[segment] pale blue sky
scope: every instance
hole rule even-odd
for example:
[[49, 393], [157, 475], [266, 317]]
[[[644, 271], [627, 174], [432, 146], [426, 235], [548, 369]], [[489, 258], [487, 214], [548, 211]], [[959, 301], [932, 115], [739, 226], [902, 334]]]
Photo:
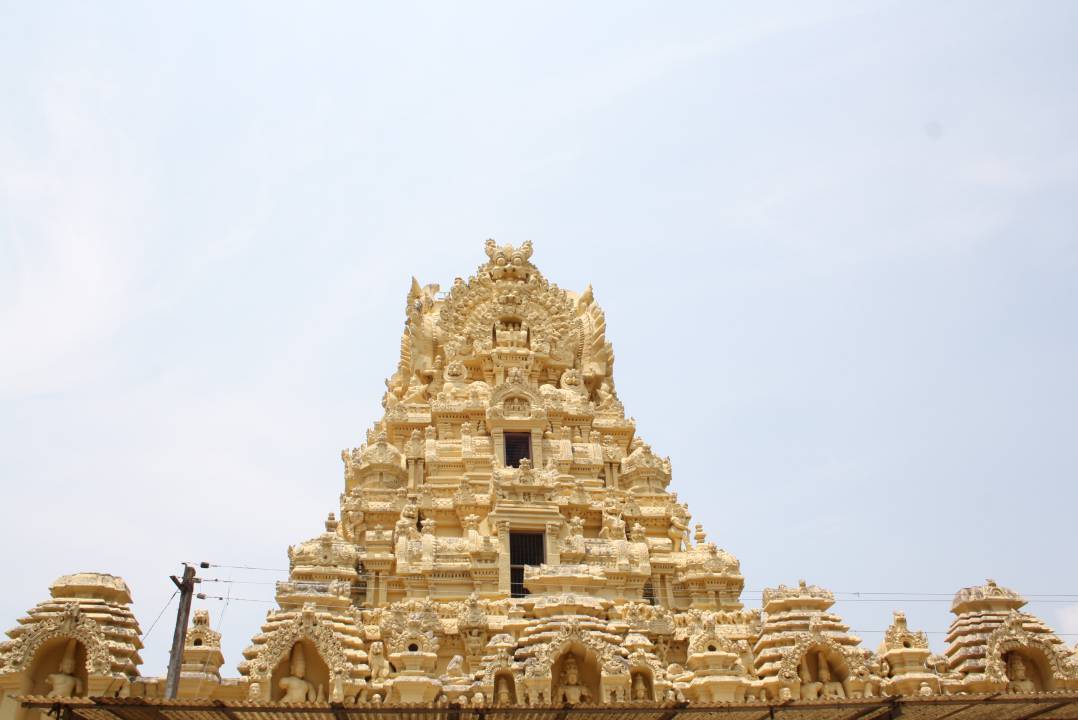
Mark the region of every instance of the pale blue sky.
[[[535, 263], [558, 285], [580, 291], [590, 281], [608, 316], [619, 392], [644, 437], [674, 462], [674, 487], [719, 543], [740, 558], [749, 591], [805, 578], [838, 591], [947, 593], [990, 577], [1026, 593], [1070, 593], [1075, 604], [1042, 601], [1029, 608], [1078, 641], [1078, 574], [1074, 555], [1078, 492], [1078, 3], [936, 2], [355, 4], [0, 2], [0, 465], [4, 512], [0, 543], [20, 560], [6, 566], [0, 625], [10, 627], [60, 573], [98, 569], [127, 578], [144, 631], [173, 591], [167, 577], [184, 559], [285, 568], [285, 546], [316, 534], [342, 488], [339, 449], [360, 443], [395, 364], [409, 278], [446, 285], [483, 261], [482, 240], [535, 241]], [[904, 608], [916, 629], [946, 630], [949, 597], [940, 602], [840, 602], [836, 608], [874, 649], [894, 607]], [[228, 675], [270, 604], [240, 601], [229, 606], [223, 624]], [[172, 608], [146, 641], [144, 673], [164, 672]], [[233, 585], [233, 595], [268, 601], [271, 584]], [[280, 574], [235, 571], [234, 579], [270, 582]], [[219, 620], [222, 602], [202, 604]]]

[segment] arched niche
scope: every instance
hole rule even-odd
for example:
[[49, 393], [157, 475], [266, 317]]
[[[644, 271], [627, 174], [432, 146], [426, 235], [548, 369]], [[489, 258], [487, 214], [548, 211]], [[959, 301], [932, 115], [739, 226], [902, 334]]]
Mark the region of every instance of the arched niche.
[[328, 697], [331, 688], [329, 668], [312, 642], [305, 638], [299, 638], [277, 664], [273, 671], [270, 682], [270, 698], [275, 701], [280, 701], [285, 692], [280, 687], [281, 679], [292, 675], [291, 668], [291, 661], [294, 647], [298, 645], [302, 646], [305, 662], [305, 670], [303, 679], [311, 683], [316, 691], [321, 688], [323, 695]]
[[[53, 637], [43, 642], [37, 649], [32, 660], [23, 674], [16, 695], [47, 695], [53, 688], [48, 682], [48, 676], [58, 672], [70, 638], [64, 637]], [[81, 642], [76, 640], [74, 672], [70, 673], [77, 678], [81, 692], [76, 691], [75, 696], [83, 696], [87, 695], [88, 679], [86, 646]], [[47, 716], [39, 709], [25, 709], [18, 706], [12, 716], [18, 720], [43, 720]]]
[[501, 669], [494, 673], [494, 685], [492, 703], [497, 706], [509, 706], [518, 704], [518, 697], [515, 680], [511, 672], [507, 669]]
[[[651, 669], [646, 667], [633, 667], [630, 672], [630, 681], [629, 696], [632, 701], [639, 702], [653, 702], [655, 698], [654, 678]], [[639, 697], [642, 684], [643, 697]]]
[[[38, 648], [33, 660], [30, 664], [26, 679], [28, 694], [39, 695], [46, 695], [53, 689], [48, 682], [48, 676], [60, 672], [60, 666], [70, 639], [65, 637], [55, 637], [46, 641]], [[87, 652], [84, 644], [76, 639], [75, 646], [74, 670], [71, 674], [78, 678], [82, 692], [77, 694], [85, 695], [88, 684], [87, 661]]]
[[1017, 647], [1004, 651], [1001, 656], [1009, 683], [1016, 679], [1012, 677], [1012, 664], [1016, 658], [1021, 660], [1024, 667], [1026, 679], [1032, 683], [1035, 692], [1043, 692], [1055, 689], [1052, 679], [1052, 670], [1043, 653], [1038, 648], [1022, 647]]
[[802, 663], [807, 665], [809, 673], [813, 681], [820, 681], [820, 658], [823, 657], [826, 661], [831, 681], [845, 683], [850, 674], [849, 665], [845, 657], [833, 648], [826, 646], [810, 646], [802, 656]]
[[601, 675], [599, 660], [594, 651], [590, 650], [580, 643], [574, 642], [565, 647], [552, 668], [551, 685], [551, 698], [555, 704], [561, 704], [563, 700], [561, 692], [563, 683], [567, 681], [563, 676], [569, 664], [569, 657], [574, 660], [577, 670], [577, 685], [587, 688], [589, 700], [580, 702], [597, 703], [601, 701], [600, 689], [601, 685], [600, 681]]

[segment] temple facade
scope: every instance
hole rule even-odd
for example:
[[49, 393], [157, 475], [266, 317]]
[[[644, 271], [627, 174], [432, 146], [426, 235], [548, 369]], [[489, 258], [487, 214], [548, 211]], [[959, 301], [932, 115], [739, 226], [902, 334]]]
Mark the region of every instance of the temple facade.
[[[183, 657], [179, 696], [195, 700], [360, 705], [426, 704], [465, 708], [604, 704], [698, 706], [986, 693], [1036, 694], [1078, 689], [1078, 648], [1068, 647], [1041, 620], [1023, 611], [1024, 599], [992, 581], [957, 592], [945, 654], [932, 655], [925, 634], [909, 628], [899, 611], [878, 649], [868, 649], [835, 612], [832, 592], [805, 582], [765, 590], [761, 608], [746, 608], [741, 599], [744, 582], [737, 558], [710, 540], [671, 488], [671, 463], [639, 437], [616, 392], [613, 349], [606, 336], [604, 315], [589, 288], [576, 295], [549, 282], [531, 262], [531, 242], [517, 247], [486, 242], [487, 259], [468, 280], [457, 278], [448, 289], [411, 282], [397, 369], [387, 381], [382, 416], [359, 447], [342, 451], [343, 491], [321, 534], [288, 548], [289, 579], [276, 585], [277, 605], [244, 653], [237, 678], [222, 678], [220, 640], [203, 610], [195, 613]], [[164, 679], [139, 675], [140, 631], [124, 580], [106, 574], [80, 573], [57, 579], [49, 598], [30, 610], [0, 645], [0, 719], [23, 717], [20, 696], [163, 698]]]

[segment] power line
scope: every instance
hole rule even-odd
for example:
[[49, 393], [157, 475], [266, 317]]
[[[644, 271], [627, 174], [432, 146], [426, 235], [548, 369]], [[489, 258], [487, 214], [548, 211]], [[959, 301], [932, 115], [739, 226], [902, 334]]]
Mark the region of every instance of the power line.
[[[232, 603], [262, 603], [268, 605], [277, 605], [277, 600], [266, 600], [255, 597], [224, 597], [220, 595], [207, 595], [202, 598], [208, 600], [223, 600], [232, 601]], [[856, 633], [887, 633], [886, 629], [861, 629], [855, 628], [847, 632]], [[334, 610], [343, 610], [346, 608], [339, 605], [330, 605], [316, 603], [312, 604], [317, 608], [328, 608]], [[928, 635], [946, 635], [952, 631], [920, 631]], [[1060, 637], [1078, 637], [1078, 633], [1051, 633]]]
[[147, 631], [143, 634], [142, 639], [146, 640], [157, 624], [179, 591], [177, 590], [172, 594], [154, 620]]
[[[951, 602], [952, 593], [947, 594], [910, 592], [902, 593], [843, 591], [834, 595], [850, 595], [854, 597], [835, 597], [835, 603], [868, 602]], [[334, 580], [314, 581], [264, 581], [205, 578], [202, 582], [239, 585], [275, 586], [280, 583], [285, 583], [299, 587], [323, 587]], [[1026, 595], [1028, 603], [1062, 603], [1069, 604], [1078, 598], [1078, 594], [1049, 594]], [[360, 579], [368, 582], [376, 578], [381, 581], [394, 580], [413, 582], [430, 579], [422, 575], [408, 576], [377, 574], [363, 574]], [[730, 598], [762, 599], [763, 591], [757, 590], [745, 590], [737, 595], [730, 594]], [[675, 590], [670, 593], [675, 597], [692, 597], [694, 593], [684, 590]], [[591, 586], [560, 586], [567, 589], [584, 591], [591, 590]], [[352, 588], [352, 594], [366, 594], [364, 588]], [[866, 595], [870, 595], [878, 597], [861, 597]]]
[[[870, 596], [915, 597], [936, 597], [946, 599], [953, 598], [957, 592], [887, 591], [830, 591], [833, 595]], [[363, 579], [370, 579], [376, 577], [380, 580], [407, 580], [412, 581], [423, 578], [423, 575], [402, 575], [364, 572], [359, 575]], [[241, 569], [289, 574], [289, 570], [281, 568], [272, 568], [252, 566], [219, 564], [210, 563], [209, 566], [230, 569]], [[1063, 592], [1059, 593], [1023, 593], [1022, 598], [1069, 598], [1078, 599], [1078, 592]], [[204, 582], [231, 582], [237, 584], [262, 585], [272, 585], [279, 581], [203, 579]], [[330, 581], [289, 581], [298, 585], [315, 585], [324, 584]], [[760, 595], [766, 589], [744, 589], [741, 594]]]

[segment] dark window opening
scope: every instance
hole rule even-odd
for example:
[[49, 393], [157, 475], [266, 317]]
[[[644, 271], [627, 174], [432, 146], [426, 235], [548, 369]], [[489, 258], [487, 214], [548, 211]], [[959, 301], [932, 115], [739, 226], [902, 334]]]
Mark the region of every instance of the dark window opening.
[[521, 459], [531, 459], [531, 434], [527, 432], [505, 432], [505, 445], [504, 449], [505, 465], [509, 467], [519, 467]]
[[510, 568], [510, 596], [513, 598], [522, 598], [529, 594], [524, 585], [524, 570], [523, 566]]
[[524, 586], [524, 567], [529, 566], [540, 566], [545, 560], [545, 550], [544, 535], [540, 533], [514, 533], [510, 532], [510, 585], [511, 597], [518, 598], [525, 597], [528, 593]]

